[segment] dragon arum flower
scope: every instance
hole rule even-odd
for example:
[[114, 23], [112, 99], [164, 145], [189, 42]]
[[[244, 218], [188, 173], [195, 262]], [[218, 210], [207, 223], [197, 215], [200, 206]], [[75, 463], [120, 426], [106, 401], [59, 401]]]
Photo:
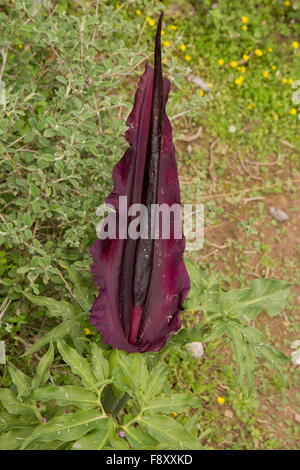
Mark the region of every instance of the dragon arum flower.
[[[177, 331], [181, 326], [179, 314], [190, 287], [189, 278], [183, 260], [185, 244], [184, 237], [176, 238], [172, 229], [168, 238], [160, 236], [153, 238], [122, 238], [119, 232], [116, 238], [97, 239], [91, 247], [93, 261], [92, 269], [95, 284], [100, 288], [98, 296], [92, 306], [91, 323], [98, 329], [105, 343], [115, 348], [132, 352], [159, 351], [165, 344], [169, 336]], [[162, 76], [161, 53], [161, 35], [162, 13], [156, 31], [154, 69], [147, 64], [136, 91], [134, 106], [127, 120], [128, 129], [126, 133], [126, 138], [130, 146], [113, 170], [114, 189], [105, 201], [116, 210], [107, 216], [104, 223], [112, 217], [119, 218], [120, 197], [127, 196], [128, 204], [143, 204], [148, 210], [153, 204], [170, 206], [180, 203], [180, 193], [174, 146], [172, 142], [172, 130], [165, 108], [170, 88], [170, 81]], [[171, 228], [179, 214], [175, 214], [170, 223]]]

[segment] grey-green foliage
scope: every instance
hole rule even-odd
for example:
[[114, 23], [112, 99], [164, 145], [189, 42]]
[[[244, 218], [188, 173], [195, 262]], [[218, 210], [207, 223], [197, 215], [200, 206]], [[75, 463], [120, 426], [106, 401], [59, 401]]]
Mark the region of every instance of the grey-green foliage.
[[[109, 449], [158, 449], [162, 448], [193, 449], [201, 448], [198, 438], [168, 414], [182, 412], [192, 407], [198, 408], [201, 400], [186, 393], [174, 394], [165, 394], [162, 390], [167, 377], [166, 367], [159, 363], [150, 371], [147, 365], [147, 355], [137, 354], [128, 354], [120, 351], [106, 352], [106, 355], [114, 353], [114, 361], [109, 363], [103, 351], [92, 342], [89, 346], [89, 358], [84, 357], [62, 340], [57, 340], [57, 347], [64, 361], [70, 368], [74, 376], [74, 385], [58, 385], [46, 383], [54, 356], [52, 343], [37, 367], [35, 376], [32, 380], [11, 364], [9, 368], [13, 384], [12, 388], [0, 389], [0, 401], [5, 411], [0, 412], [0, 449], [53, 449], [57, 448], [78, 450], [83, 449], [92, 450]], [[122, 394], [127, 393], [129, 398], [135, 405], [135, 411], [128, 420], [126, 414], [114, 419], [109, 412], [104, 410], [102, 402], [102, 391], [111, 384]], [[50, 411], [52, 402], [57, 403], [55, 416]], [[125, 439], [119, 436], [120, 429], [125, 433]]]

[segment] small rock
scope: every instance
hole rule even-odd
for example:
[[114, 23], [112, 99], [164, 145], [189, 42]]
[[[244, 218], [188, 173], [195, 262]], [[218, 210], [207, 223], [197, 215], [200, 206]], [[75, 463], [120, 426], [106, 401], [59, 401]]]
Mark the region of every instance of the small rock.
[[227, 418], [232, 419], [233, 417], [233, 413], [230, 409], [226, 409], [224, 412], [224, 414]]
[[296, 349], [298, 350], [293, 351], [291, 355], [291, 359], [293, 364], [297, 366], [300, 365], [300, 349]]
[[300, 414], [299, 413], [295, 413], [294, 418], [296, 422], [300, 424]]
[[289, 217], [287, 213], [280, 209], [272, 206], [270, 209], [270, 212], [274, 219], [275, 218], [278, 222], [282, 223], [285, 222], [289, 220]]
[[203, 90], [206, 91], [210, 91], [211, 87], [212, 86], [201, 78], [197, 76], [191, 75], [188, 76], [188, 81], [189, 81], [199, 87]]
[[193, 343], [189, 343], [186, 345], [186, 349], [192, 352], [193, 357], [196, 358], [201, 358], [204, 354], [204, 348], [201, 342], [191, 342]]
[[300, 340], [295, 340], [290, 346], [290, 348], [295, 349], [297, 349], [300, 345]]

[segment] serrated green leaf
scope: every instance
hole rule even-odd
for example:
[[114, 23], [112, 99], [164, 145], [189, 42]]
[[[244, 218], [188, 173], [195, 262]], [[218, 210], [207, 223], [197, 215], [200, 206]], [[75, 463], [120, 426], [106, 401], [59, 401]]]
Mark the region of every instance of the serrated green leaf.
[[29, 393], [31, 388], [31, 382], [28, 376], [27, 376], [20, 370], [13, 365], [15, 364], [9, 363], [9, 371], [12, 381], [16, 387], [18, 393], [17, 398], [20, 398], [25, 395]]
[[42, 358], [37, 367], [36, 370], [35, 376], [32, 381], [32, 388], [35, 389], [39, 387], [47, 382], [50, 374], [50, 367], [53, 361], [54, 357], [54, 349], [52, 344], [51, 342], [49, 348], [46, 353]]
[[69, 404], [73, 404], [83, 409], [95, 408], [99, 404], [97, 395], [90, 391], [85, 389], [85, 388], [73, 385], [57, 386], [53, 385], [49, 385], [44, 387], [34, 390], [31, 396], [31, 398], [35, 400], [42, 401], [56, 400], [57, 404], [61, 406]]
[[200, 405], [200, 400], [192, 395], [185, 393], [178, 393], [171, 395], [162, 395], [147, 401], [144, 406], [144, 410], [148, 413], [168, 413], [175, 412], [179, 413], [191, 407], [195, 408]]
[[62, 300], [63, 301], [58, 301], [52, 298], [42, 296], [38, 296], [30, 294], [25, 292], [24, 295], [33, 303], [37, 305], [42, 306], [47, 308], [50, 315], [57, 318], [69, 319], [74, 317], [78, 311], [72, 304], [66, 301]]
[[221, 309], [223, 313], [234, 314], [244, 317], [246, 319], [254, 319], [261, 311], [265, 310], [270, 316], [274, 316], [280, 313], [286, 304], [290, 289], [290, 284], [283, 281], [271, 279], [258, 279], [251, 281], [251, 288], [235, 289], [222, 294], [221, 299]]
[[97, 428], [86, 435], [82, 437], [73, 444], [72, 450], [102, 450], [107, 442], [109, 434], [109, 430], [108, 423], [107, 419], [104, 419], [98, 424]]
[[79, 355], [76, 350], [72, 348], [66, 343], [62, 340], [57, 340], [57, 346], [59, 351], [64, 361], [70, 366], [73, 373], [80, 376], [84, 385], [88, 388], [92, 388], [97, 382], [95, 377], [93, 374], [91, 367], [86, 359]]
[[26, 355], [32, 354], [37, 351], [44, 346], [51, 342], [53, 342], [64, 337], [69, 334], [70, 334], [71, 330], [75, 323], [77, 323], [77, 320], [73, 319], [72, 320], [68, 320], [58, 325], [33, 344], [26, 352], [23, 356], [28, 356]]
[[176, 445], [176, 449], [181, 450], [179, 449], [197, 450], [201, 449], [200, 444], [195, 437], [188, 433], [188, 431], [180, 424], [175, 420], [169, 417], [165, 416], [144, 416], [138, 419], [138, 423], [146, 427], [150, 435], [156, 439], [160, 442], [174, 442]]
[[71, 414], [66, 414], [57, 417], [37, 427], [25, 441], [22, 446], [22, 449], [27, 448], [32, 442], [37, 441], [50, 442], [55, 440], [64, 441], [64, 442], [76, 440], [86, 434], [91, 430], [97, 428], [102, 419], [108, 419], [99, 413], [99, 411], [93, 410], [81, 410]]

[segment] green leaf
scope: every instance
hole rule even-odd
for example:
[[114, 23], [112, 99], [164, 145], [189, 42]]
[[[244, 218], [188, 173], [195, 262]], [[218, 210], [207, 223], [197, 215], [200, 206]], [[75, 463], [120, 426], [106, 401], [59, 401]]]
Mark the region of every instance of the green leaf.
[[145, 400], [149, 399], [159, 394], [163, 387], [166, 381], [167, 377], [167, 369], [165, 364], [161, 363], [160, 363], [154, 367], [149, 375], [149, 377], [145, 391], [144, 396]]
[[61, 266], [68, 271], [69, 277], [73, 284], [73, 296], [84, 311], [89, 311], [91, 307], [92, 299], [89, 289], [85, 287], [79, 276], [77, 271], [73, 268], [66, 264], [66, 262], [60, 262]]
[[57, 386], [53, 385], [49, 385], [44, 387], [34, 390], [31, 397], [32, 399], [40, 401], [45, 401], [56, 400], [57, 404], [61, 406], [66, 405], [74, 404], [83, 409], [95, 408], [99, 404], [97, 395], [90, 391], [85, 389], [85, 388], [73, 385]]
[[22, 449], [27, 448], [32, 442], [37, 441], [50, 442], [55, 440], [64, 441], [71, 441], [76, 440], [86, 434], [91, 430], [97, 428], [100, 422], [107, 419], [105, 416], [99, 414], [99, 411], [93, 410], [81, 410], [71, 414], [66, 414], [57, 417], [37, 427], [22, 445]]
[[179, 413], [191, 407], [195, 408], [200, 405], [200, 401], [198, 398], [194, 397], [189, 394], [185, 393], [179, 393], [171, 395], [163, 395], [156, 398], [152, 398], [151, 400], [146, 402], [144, 406], [144, 410], [148, 413], [168, 413], [175, 412]]
[[96, 380], [94, 376], [91, 368], [87, 360], [77, 353], [77, 351], [69, 346], [69, 345], [62, 340], [57, 340], [57, 346], [59, 351], [64, 361], [70, 366], [73, 373], [80, 376], [84, 385], [88, 388], [93, 388], [96, 382]]
[[28, 428], [16, 429], [12, 430], [0, 436], [0, 450], [14, 450], [19, 448], [22, 444], [26, 438], [32, 431], [33, 427], [26, 427]]
[[10, 389], [4, 388], [6, 389], [0, 389], [0, 400], [5, 409], [11, 414], [35, 414], [35, 412], [33, 406], [19, 400], [18, 401], [16, 397]]
[[35, 425], [38, 421], [36, 415], [27, 414], [17, 415], [13, 415], [9, 413], [6, 411], [2, 411], [0, 415], [0, 431], [2, 432], [11, 430], [17, 428], [22, 428], [27, 427], [31, 425]]
[[37, 305], [42, 306], [47, 308], [50, 315], [57, 318], [61, 318], [68, 319], [74, 317], [78, 311], [72, 304], [66, 301], [58, 301], [52, 298], [42, 296], [38, 296], [30, 294], [25, 292], [24, 295], [33, 303]]
[[47, 382], [50, 374], [50, 367], [53, 361], [54, 357], [54, 349], [52, 344], [51, 342], [48, 350], [47, 353], [43, 356], [36, 369], [35, 377], [33, 378], [32, 383], [32, 388], [35, 389], [39, 387]]
[[147, 389], [146, 385], [148, 380], [148, 375], [146, 359], [145, 357], [138, 353], [127, 355], [118, 351], [118, 361], [117, 365], [113, 370], [113, 382], [116, 387], [132, 396], [139, 397], [143, 391]]
[[95, 343], [91, 343], [92, 365], [93, 363], [93, 372], [98, 382], [101, 382], [105, 380], [109, 377], [109, 365], [103, 354], [103, 351]]
[[117, 437], [116, 433], [117, 427], [117, 426], [113, 419], [110, 416], [108, 424], [109, 431], [108, 436], [109, 442], [111, 445], [113, 449], [123, 450], [127, 450], [129, 449], [129, 445], [128, 444], [123, 438]]
[[9, 371], [12, 381], [16, 387], [18, 393], [17, 398], [20, 398], [25, 395], [29, 393], [31, 388], [31, 382], [28, 376], [25, 375], [22, 371], [17, 368], [11, 363], [8, 364]]
[[224, 314], [235, 314], [239, 316], [242, 316], [247, 319], [254, 319], [260, 312], [264, 310], [272, 317], [279, 314], [285, 306], [290, 290], [290, 284], [283, 281], [271, 279], [258, 279], [251, 281], [251, 286], [252, 287], [232, 290], [221, 295], [221, 309]]
[[199, 421], [199, 417], [201, 413], [201, 410], [200, 410], [193, 414], [193, 415], [186, 423], [184, 426], [187, 431], [192, 435], [197, 436], [198, 431], [197, 426], [197, 425]]
[[126, 436], [127, 439], [130, 445], [133, 449], [154, 448], [158, 443], [159, 442], [147, 433], [141, 430], [140, 427], [130, 426], [128, 428], [124, 429]]
[[72, 320], [68, 320], [58, 325], [40, 339], [33, 344], [26, 352], [26, 353], [22, 355], [25, 356], [32, 354], [37, 351], [44, 346], [51, 342], [57, 341], [56, 340], [64, 337], [70, 333], [75, 323], [77, 323], [77, 320], [73, 319]]
[[75, 442], [72, 447], [72, 450], [102, 450], [105, 445], [108, 439], [109, 434], [108, 419], [104, 419], [98, 424], [97, 429], [92, 431]]
[[179, 449], [197, 450], [201, 449], [200, 444], [196, 438], [190, 434], [188, 432], [182, 425], [172, 418], [165, 416], [144, 416], [138, 419], [138, 421], [141, 425], [146, 426], [149, 434], [160, 442], [174, 442], [176, 445], [176, 449], [181, 450]]

